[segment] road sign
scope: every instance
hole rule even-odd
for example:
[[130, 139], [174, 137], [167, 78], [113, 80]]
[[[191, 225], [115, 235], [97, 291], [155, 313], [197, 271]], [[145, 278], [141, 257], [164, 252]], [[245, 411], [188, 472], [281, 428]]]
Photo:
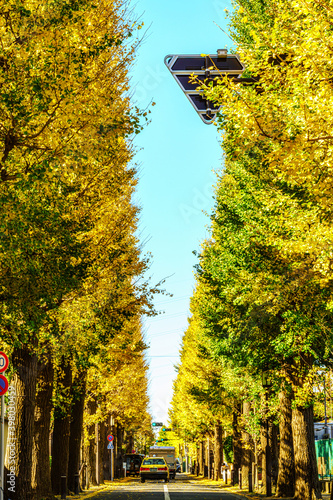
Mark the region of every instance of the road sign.
[[8, 368], [9, 362], [7, 355], [3, 352], [0, 351], [0, 372], [4, 372]]
[[110, 434], [110, 435], [107, 436], [108, 441], [112, 442], [114, 440], [114, 436]]
[[113, 450], [114, 448], [114, 446], [112, 442], [109, 442], [107, 448], [108, 449]]
[[0, 396], [2, 396], [7, 393], [8, 387], [8, 381], [4, 375], [0, 374]]
[[[244, 70], [244, 66], [240, 61], [238, 55], [228, 54], [226, 50], [222, 49], [216, 54], [204, 56], [202, 55], [169, 55], [165, 57], [164, 62], [192, 105], [195, 109], [204, 123], [209, 124], [213, 122], [220, 107], [220, 106], [205, 99], [202, 95], [202, 91], [198, 90], [200, 82], [216, 82], [216, 79], [222, 75], [226, 75], [230, 78], [238, 80]], [[198, 82], [191, 81], [191, 75], [195, 75]]]

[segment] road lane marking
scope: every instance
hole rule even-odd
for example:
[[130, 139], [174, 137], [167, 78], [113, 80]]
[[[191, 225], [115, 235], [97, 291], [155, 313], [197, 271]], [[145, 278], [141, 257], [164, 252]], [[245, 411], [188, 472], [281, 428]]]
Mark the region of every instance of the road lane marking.
[[169, 494], [167, 485], [164, 485], [164, 492], [165, 500], [170, 500], [170, 496]]

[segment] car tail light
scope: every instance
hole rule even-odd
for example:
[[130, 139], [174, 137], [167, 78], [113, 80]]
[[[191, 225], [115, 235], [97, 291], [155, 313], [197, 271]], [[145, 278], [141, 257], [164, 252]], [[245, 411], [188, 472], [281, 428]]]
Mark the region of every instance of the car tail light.
[[169, 469], [166, 467], [162, 467], [164, 468], [157, 468], [158, 471], [166, 471]]
[[140, 467], [140, 472], [143, 471], [149, 471], [150, 469], [146, 467]]

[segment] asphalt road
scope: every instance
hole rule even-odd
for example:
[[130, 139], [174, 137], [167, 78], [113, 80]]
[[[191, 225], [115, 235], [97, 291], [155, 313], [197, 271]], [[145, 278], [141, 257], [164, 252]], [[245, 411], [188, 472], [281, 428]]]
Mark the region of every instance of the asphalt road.
[[115, 488], [111, 487], [109, 491], [104, 491], [94, 495], [94, 500], [184, 500], [236, 500], [240, 498], [239, 496], [223, 492], [216, 488], [202, 486], [198, 483], [188, 481], [185, 475], [177, 475], [176, 480], [172, 480], [167, 484], [162, 481], [146, 481], [143, 485], [138, 480], [120, 485]]

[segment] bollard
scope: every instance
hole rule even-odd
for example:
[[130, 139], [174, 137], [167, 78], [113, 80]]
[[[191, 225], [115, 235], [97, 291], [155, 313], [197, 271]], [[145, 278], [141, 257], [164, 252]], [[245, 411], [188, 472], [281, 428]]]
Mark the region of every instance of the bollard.
[[252, 477], [252, 472], [249, 472], [248, 475], [248, 490], [249, 492], [253, 492]]
[[74, 492], [76, 495], [80, 493], [79, 484], [79, 474], [77, 473], [75, 474], [74, 475]]
[[66, 500], [67, 488], [67, 477], [65, 476], [61, 476], [61, 500]]

